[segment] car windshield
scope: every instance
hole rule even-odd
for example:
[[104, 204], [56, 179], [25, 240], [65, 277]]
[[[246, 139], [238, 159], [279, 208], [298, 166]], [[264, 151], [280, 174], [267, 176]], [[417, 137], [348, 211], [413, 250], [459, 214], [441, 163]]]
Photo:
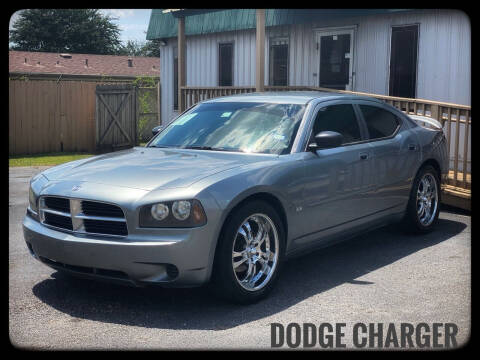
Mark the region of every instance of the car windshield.
[[149, 147], [175, 147], [208, 150], [235, 151], [256, 153], [285, 154], [290, 152], [294, 140], [305, 109], [306, 105], [250, 102], [218, 102], [199, 104], [167, 126], [149, 145]]

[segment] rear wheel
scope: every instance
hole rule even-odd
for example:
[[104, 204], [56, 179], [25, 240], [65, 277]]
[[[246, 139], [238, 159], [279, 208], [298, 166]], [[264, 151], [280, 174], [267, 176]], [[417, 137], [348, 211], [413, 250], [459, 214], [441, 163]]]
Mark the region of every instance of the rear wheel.
[[434, 226], [438, 218], [440, 205], [440, 186], [439, 175], [433, 166], [427, 165], [420, 169], [414, 181], [404, 221], [407, 230], [419, 233], [425, 233], [431, 230]]
[[272, 289], [277, 278], [283, 258], [285, 236], [281, 221], [277, 213], [268, 203], [261, 201], [252, 201], [237, 209], [228, 219], [223, 232], [219, 240], [212, 277], [214, 288], [218, 294], [231, 301], [244, 304], [256, 302], [267, 295]]

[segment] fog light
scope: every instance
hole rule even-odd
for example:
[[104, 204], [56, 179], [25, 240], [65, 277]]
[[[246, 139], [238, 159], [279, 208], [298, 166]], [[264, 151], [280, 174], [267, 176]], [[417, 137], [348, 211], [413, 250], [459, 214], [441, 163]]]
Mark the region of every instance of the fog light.
[[169, 277], [169, 278], [173, 280], [174, 279], [179, 276], [179, 271], [177, 267], [175, 265], [171, 264], [167, 264], [166, 270]]
[[158, 204], [154, 204], [151, 208], [151, 214], [153, 218], [160, 221], [165, 219], [169, 214], [169, 207], [164, 204], [160, 203]]
[[172, 208], [172, 212], [174, 216], [177, 220], [185, 220], [190, 216], [190, 212], [191, 206], [190, 202], [182, 200], [183, 201], [175, 201], [173, 204]]

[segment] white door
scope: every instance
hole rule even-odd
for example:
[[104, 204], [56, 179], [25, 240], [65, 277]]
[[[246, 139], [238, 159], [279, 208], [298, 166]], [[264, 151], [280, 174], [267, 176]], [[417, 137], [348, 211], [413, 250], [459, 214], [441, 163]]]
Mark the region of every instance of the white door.
[[354, 29], [350, 28], [349, 29], [325, 30], [321, 30], [316, 33], [317, 53], [318, 63], [318, 85], [321, 87], [343, 90], [353, 90], [353, 80], [354, 75], [353, 70]]

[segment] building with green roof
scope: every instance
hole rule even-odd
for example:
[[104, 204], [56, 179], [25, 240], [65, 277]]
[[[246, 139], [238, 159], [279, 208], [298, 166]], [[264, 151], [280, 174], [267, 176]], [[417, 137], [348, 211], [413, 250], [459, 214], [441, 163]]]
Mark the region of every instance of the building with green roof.
[[[471, 35], [469, 17], [457, 10], [367, 9], [265, 9], [265, 49], [264, 84], [276, 86], [315, 86], [396, 96], [426, 99], [470, 105]], [[160, 41], [162, 119], [165, 124], [176, 116], [178, 100], [177, 81], [178, 62], [177, 35], [179, 18], [185, 18], [186, 55], [185, 60], [187, 87], [216, 87], [220, 86], [255, 87], [256, 23], [256, 9], [223, 9], [166, 11], [154, 8], [151, 15], [146, 39]]]

